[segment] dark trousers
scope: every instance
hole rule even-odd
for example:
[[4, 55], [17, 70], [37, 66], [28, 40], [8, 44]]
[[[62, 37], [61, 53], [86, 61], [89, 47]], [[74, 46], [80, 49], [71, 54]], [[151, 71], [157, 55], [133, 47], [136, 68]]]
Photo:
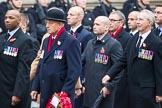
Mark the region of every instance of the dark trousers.
[[75, 104], [74, 108], [83, 108], [83, 100], [84, 94], [82, 94], [76, 99], [75, 100]]

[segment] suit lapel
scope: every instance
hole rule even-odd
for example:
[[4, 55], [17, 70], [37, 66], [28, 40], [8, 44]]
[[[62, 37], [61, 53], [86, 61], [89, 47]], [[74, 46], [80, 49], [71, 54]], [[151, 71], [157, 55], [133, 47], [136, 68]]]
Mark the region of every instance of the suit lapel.
[[133, 37], [135, 38], [132, 43], [132, 46], [130, 50], [131, 50], [131, 53], [132, 57], [131, 55], [132, 61], [133, 63], [133, 60], [137, 57], [138, 53], [138, 47], [137, 49], [136, 44], [138, 39], [139, 33], [138, 33]]
[[83, 26], [80, 26], [76, 31], [76, 33], [75, 31], [78, 41], [81, 36], [79, 35], [81, 32], [83, 28]]
[[[138, 48], [136, 48], [136, 44], [138, 39], [139, 32], [136, 36], [135, 42], [134, 40], [133, 43], [132, 48], [133, 46], [132, 51], [133, 49], [132, 54], [132, 63], [138, 56]], [[151, 35], [152, 31], [147, 37], [142, 44], [140, 48], [142, 49], [146, 49], [150, 46], [151, 42]]]
[[[52, 54], [54, 54], [54, 50], [55, 50], [62, 45], [64, 40], [65, 40], [66, 36], [66, 34], [65, 36], [66, 32], [63, 32], [56, 40], [52, 46], [50, 50], [50, 51], [45, 54], [45, 59], [46, 59]], [[47, 41], [45, 44], [45, 45], [47, 49], [48, 43], [49, 37]]]
[[147, 49], [151, 44], [151, 39], [153, 35], [152, 32], [147, 36], [147, 37], [142, 44], [141, 48], [143, 49]]
[[10, 46], [10, 45], [14, 43], [18, 37], [18, 36], [22, 36], [21, 35], [19, 35], [23, 33], [21, 29], [19, 28], [15, 33], [6, 43], [6, 45]]

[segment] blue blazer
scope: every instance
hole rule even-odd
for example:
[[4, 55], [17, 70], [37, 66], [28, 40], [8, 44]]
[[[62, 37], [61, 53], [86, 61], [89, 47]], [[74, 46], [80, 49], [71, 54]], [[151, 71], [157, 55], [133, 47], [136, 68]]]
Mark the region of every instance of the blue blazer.
[[74, 98], [74, 91], [76, 82], [81, 72], [81, 66], [82, 68], [81, 61], [81, 57], [80, 44], [78, 40], [74, 38], [65, 31], [57, 38], [57, 39], [53, 45], [52, 46], [49, 52], [47, 52], [47, 49], [49, 37], [45, 39], [43, 44], [42, 51], [41, 60], [40, 58], [39, 66], [37, 70], [36, 76], [34, 80], [32, 90], [35, 90], [41, 93], [41, 95], [40, 108], [45, 108], [46, 105], [48, 100], [49, 100], [54, 93], [57, 93], [63, 91], [67, 93], [71, 99], [71, 100], [73, 104]]

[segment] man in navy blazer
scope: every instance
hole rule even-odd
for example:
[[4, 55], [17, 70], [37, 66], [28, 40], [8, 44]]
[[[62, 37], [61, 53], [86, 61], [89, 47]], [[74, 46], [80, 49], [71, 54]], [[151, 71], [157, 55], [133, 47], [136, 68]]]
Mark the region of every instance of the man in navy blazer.
[[142, 10], [139, 14], [137, 20], [137, 25], [139, 32], [138, 34], [134, 36], [130, 39], [124, 52], [122, 57], [120, 58], [118, 62], [114, 64], [114, 65], [108, 72], [106, 76], [102, 79], [102, 83], [106, 84], [108, 80], [112, 79], [123, 69], [127, 69], [127, 73], [128, 79], [127, 84], [128, 82], [128, 92], [129, 104], [129, 108], [159, 108], [157, 102], [158, 102], [162, 101], [162, 68], [161, 70], [162, 62], [162, 41], [156, 36], [155, 36], [153, 31], [151, 31], [151, 28], [154, 21], [154, 16], [152, 12], [148, 10]]
[[30, 86], [29, 74], [31, 62], [31, 57], [33, 57], [33, 52], [32, 54], [33, 49], [33, 45], [31, 40], [26, 37], [22, 30], [19, 26], [21, 18], [20, 13], [16, 10], [8, 10], [5, 16], [5, 20], [4, 20], [6, 28], [8, 29], [8, 32], [0, 36], [0, 84], [0, 107], [3, 108], [29, 108], [30, 104], [29, 100], [30, 100], [29, 94]]
[[[71, 7], [68, 12], [67, 21], [67, 23], [71, 26], [70, 33], [79, 40], [81, 47], [81, 52], [82, 54], [86, 46], [88, 41], [93, 38], [93, 37], [92, 33], [87, 30], [88, 29], [83, 28], [82, 22], [84, 17], [84, 11], [81, 7], [77, 6], [73, 6], [75, 7]], [[83, 96], [82, 94], [79, 98], [75, 99], [75, 107], [78, 108], [82, 108], [83, 100]], [[81, 93], [81, 89], [76, 87], [75, 93], [75, 97], [78, 97]], [[82, 70], [82, 73], [80, 77], [81, 78], [81, 82], [84, 83], [84, 74]]]
[[56, 8], [50, 8], [47, 13], [46, 24], [47, 30], [50, 35], [49, 37], [44, 40], [42, 48], [42, 54], [40, 58], [39, 64], [33, 84], [32, 89], [31, 95], [32, 99], [36, 99], [37, 94], [41, 92], [40, 104], [40, 108], [45, 108], [46, 105], [48, 101], [52, 96], [54, 93], [65, 92], [71, 100], [72, 104], [74, 103], [74, 91], [76, 82], [81, 71], [81, 57], [80, 44], [78, 40], [74, 38], [66, 32], [65, 27], [64, 29], [65, 16], [64, 12], [60, 9]]

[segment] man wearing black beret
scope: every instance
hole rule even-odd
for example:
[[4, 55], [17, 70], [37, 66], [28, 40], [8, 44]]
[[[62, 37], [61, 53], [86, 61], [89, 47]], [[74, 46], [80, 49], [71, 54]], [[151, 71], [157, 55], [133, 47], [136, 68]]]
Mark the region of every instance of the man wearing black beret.
[[64, 29], [65, 16], [64, 12], [60, 9], [56, 8], [51, 8], [47, 11], [46, 24], [47, 32], [51, 35], [43, 41], [42, 52], [36, 74], [33, 84], [32, 89], [31, 95], [32, 99], [36, 99], [37, 94], [41, 92], [40, 107], [41, 108], [45, 108], [47, 104], [48, 101], [54, 93], [58, 93], [63, 92], [68, 95], [68, 96], [71, 100], [73, 107], [74, 99], [74, 95], [75, 85], [79, 75], [80, 75], [81, 69], [81, 56], [80, 45], [79, 41], [72, 36], [66, 32], [65, 27]]

